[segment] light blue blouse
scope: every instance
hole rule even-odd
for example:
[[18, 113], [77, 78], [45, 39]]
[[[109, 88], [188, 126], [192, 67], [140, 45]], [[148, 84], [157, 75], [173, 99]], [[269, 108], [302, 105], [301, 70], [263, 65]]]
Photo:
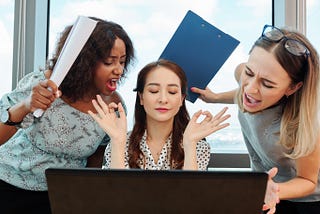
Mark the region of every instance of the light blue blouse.
[[[62, 99], [58, 98], [44, 113], [41, 118], [34, 118], [31, 113], [25, 117], [21, 128], [19, 128], [15, 135], [0, 147], [0, 179], [17, 187], [29, 190], [47, 190], [45, 174], [45, 169], [52, 167], [65, 167], [72, 168], [85, 167], [89, 156], [94, 153], [106, 134], [90, 116], [77, 110], [65, 103]], [[4, 110], [26, 98], [30, 94], [32, 87], [40, 81], [45, 79], [43, 72], [34, 72], [25, 76], [19, 83], [18, 87], [10, 93], [4, 95], [0, 101], [0, 112]]]

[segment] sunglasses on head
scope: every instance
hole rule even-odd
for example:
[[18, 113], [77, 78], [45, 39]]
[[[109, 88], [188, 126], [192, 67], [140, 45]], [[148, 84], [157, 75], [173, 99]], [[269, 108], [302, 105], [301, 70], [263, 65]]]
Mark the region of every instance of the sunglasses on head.
[[266, 40], [273, 42], [279, 42], [284, 39], [285, 39], [284, 46], [285, 49], [290, 53], [296, 56], [307, 56], [311, 53], [310, 52], [306, 46], [301, 42], [295, 39], [290, 38], [286, 37], [284, 33], [278, 28], [271, 25], [265, 25], [263, 29], [263, 31], [261, 37]]

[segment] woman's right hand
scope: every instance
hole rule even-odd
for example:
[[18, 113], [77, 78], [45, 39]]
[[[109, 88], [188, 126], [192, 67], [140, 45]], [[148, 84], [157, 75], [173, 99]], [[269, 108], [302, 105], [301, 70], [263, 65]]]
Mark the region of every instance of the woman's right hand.
[[234, 100], [236, 92], [236, 89], [235, 89], [228, 91], [217, 93], [216, 93], [212, 91], [207, 87], [206, 86], [205, 90], [197, 88], [198, 87], [191, 87], [191, 91], [200, 95], [199, 98], [205, 102], [208, 103], [219, 103], [234, 104]]
[[[120, 143], [120, 144], [124, 144], [126, 142], [127, 124], [126, 115], [123, 107], [121, 103], [117, 104], [113, 102], [108, 105], [104, 102], [100, 95], [97, 95], [97, 99], [96, 100], [92, 100], [93, 105], [97, 112], [97, 114], [93, 113], [92, 111], [88, 111], [88, 112], [92, 117], [109, 136], [111, 138], [111, 142], [115, 142], [116, 141]], [[117, 109], [118, 113], [115, 111]]]
[[[108, 105], [104, 102], [100, 95], [97, 95], [97, 99], [92, 101], [93, 105], [97, 112], [96, 114], [89, 110], [88, 112], [92, 117], [109, 136], [111, 140], [110, 142], [111, 150], [110, 168], [116, 168], [121, 169], [125, 168], [125, 148], [127, 128], [127, 123], [125, 111], [121, 103], [115, 104], [117, 103], [112, 102]], [[118, 114], [116, 111], [117, 108]]]
[[197, 93], [201, 96], [198, 97], [205, 102], [210, 103], [215, 103], [217, 99], [217, 94], [213, 92], [212, 92], [207, 86], [204, 90], [196, 87], [191, 87], [191, 91], [195, 93]]
[[45, 110], [51, 106], [52, 102], [57, 98], [61, 96], [61, 92], [53, 81], [49, 79], [47, 79], [40, 82], [32, 88], [31, 94], [29, 96], [24, 102], [24, 105], [26, 109], [30, 112], [34, 112], [36, 109], [40, 109]]

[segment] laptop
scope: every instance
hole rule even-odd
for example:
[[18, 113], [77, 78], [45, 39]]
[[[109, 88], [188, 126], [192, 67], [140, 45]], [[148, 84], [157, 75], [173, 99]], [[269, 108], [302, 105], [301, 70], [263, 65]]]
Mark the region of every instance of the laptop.
[[48, 190], [52, 213], [57, 214], [87, 213], [93, 214], [106, 213], [110, 214], [117, 213], [121, 214], [132, 213], [152, 213], [167, 214], [165, 213], [184, 214], [194, 213], [235, 214], [243, 213], [250, 214], [256, 214], [261, 213], [264, 198], [268, 175], [262, 172], [242, 171], [193, 171], [171, 170], [164, 171], [150, 170], [108, 170], [91, 168], [79, 169], [72, 169], [50, 168], [45, 171], [48, 185]]

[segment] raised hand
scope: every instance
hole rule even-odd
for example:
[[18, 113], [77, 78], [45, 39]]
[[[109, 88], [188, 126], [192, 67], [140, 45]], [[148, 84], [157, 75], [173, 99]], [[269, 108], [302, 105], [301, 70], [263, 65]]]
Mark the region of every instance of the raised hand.
[[[93, 105], [98, 113], [96, 114], [91, 111], [87, 111], [92, 117], [100, 126], [110, 137], [112, 142], [119, 141], [122, 143], [125, 143], [127, 130], [127, 122], [125, 112], [123, 107], [121, 103], [117, 104], [113, 102], [108, 105], [104, 102], [100, 95], [97, 95], [97, 100], [92, 100]], [[117, 109], [118, 113], [116, 111]]]
[[[195, 113], [192, 117], [188, 124], [184, 133], [183, 141], [184, 141], [184, 146], [188, 146], [186, 144], [195, 144], [202, 139], [211, 134], [215, 132], [228, 126], [229, 126], [229, 123], [222, 123], [229, 118], [231, 118], [229, 114], [225, 115], [226, 112], [228, 108], [224, 107], [219, 113], [214, 116], [209, 112], [207, 111], [202, 112], [201, 110]], [[201, 114], [205, 116], [203, 120], [201, 122], [197, 122], [197, 121]]]
[[37, 109], [40, 109], [45, 110], [50, 107], [52, 102], [57, 98], [61, 96], [61, 91], [59, 91], [57, 85], [52, 81], [48, 79], [45, 80], [40, 82], [32, 88], [32, 90], [30, 96], [24, 101], [24, 105], [28, 110], [29, 112], [33, 112]]

